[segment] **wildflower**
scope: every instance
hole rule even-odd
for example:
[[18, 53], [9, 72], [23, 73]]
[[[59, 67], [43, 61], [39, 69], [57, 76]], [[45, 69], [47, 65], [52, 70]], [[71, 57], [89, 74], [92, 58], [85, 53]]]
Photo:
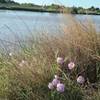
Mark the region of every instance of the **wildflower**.
[[52, 83], [54, 87], [55, 86], [56, 87], [58, 83], [59, 83], [61, 82], [57, 79], [53, 79]]
[[9, 52], [9, 56], [12, 56], [14, 54], [10, 53]]
[[68, 67], [71, 71], [75, 66], [75, 63], [74, 62], [70, 62], [68, 65]]
[[65, 85], [60, 83], [58, 83], [57, 86], [57, 91], [62, 93], [62, 91], [63, 93], [65, 89]]
[[55, 75], [55, 77], [54, 75], [55, 79], [59, 79], [59, 76]]
[[62, 57], [58, 57], [57, 60], [58, 65], [59, 64], [63, 64], [64, 63], [64, 59]]
[[22, 67], [25, 63], [26, 65], [26, 61], [24, 60], [22, 60], [20, 64], [18, 65]]
[[48, 88], [52, 90], [53, 88], [54, 90], [54, 87], [52, 83], [49, 83], [48, 86]]
[[26, 61], [24, 60], [22, 60], [23, 65]]
[[79, 76], [77, 79], [77, 83], [82, 84], [86, 81], [85, 80], [83, 76]]

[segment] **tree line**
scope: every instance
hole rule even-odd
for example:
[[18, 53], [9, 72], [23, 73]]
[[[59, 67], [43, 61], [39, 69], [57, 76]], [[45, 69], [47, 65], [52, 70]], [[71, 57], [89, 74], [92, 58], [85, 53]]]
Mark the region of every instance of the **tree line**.
[[93, 6], [89, 8], [76, 7], [71, 7], [69, 8], [71, 12], [71, 13], [76, 14], [89, 14], [87, 13], [92, 14], [94, 13], [95, 14], [100, 14], [100, 8], [97, 8]]
[[0, 3], [16, 3], [12, 0], [0, 0]]

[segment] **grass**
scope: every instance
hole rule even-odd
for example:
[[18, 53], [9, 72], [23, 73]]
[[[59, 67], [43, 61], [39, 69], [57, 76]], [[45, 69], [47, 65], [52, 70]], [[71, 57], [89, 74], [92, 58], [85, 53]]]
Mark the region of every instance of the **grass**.
[[[22, 51], [16, 54], [15, 55], [12, 51], [12, 55], [9, 55], [10, 52], [7, 52], [8, 55], [2, 54], [1, 52], [0, 59], [0, 99], [6, 100], [99, 100], [100, 98], [100, 92], [99, 94], [100, 89], [99, 85], [100, 79], [100, 73], [99, 75], [100, 67], [100, 38], [97, 34], [95, 27], [92, 23], [88, 21], [84, 24], [80, 22], [75, 20], [72, 16], [69, 16], [70, 23], [66, 25], [64, 22], [64, 26], [62, 28], [64, 33], [59, 36], [53, 37], [55, 36], [49, 36], [45, 34], [42, 34], [42, 36], [38, 37], [37, 40], [29, 41], [28, 44], [30, 44], [29, 47], [20, 43]], [[54, 91], [48, 89], [48, 83], [53, 79], [55, 74], [59, 75], [61, 77], [61, 81], [65, 84], [65, 89], [64, 93], [60, 93], [55, 90], [52, 90]], [[71, 71], [74, 73], [71, 73], [71, 77], [68, 77], [68, 73], [66, 69], [65, 68], [70, 61], [74, 61], [76, 66], [75, 70]], [[78, 74], [82, 74], [88, 80], [85, 85], [81, 86], [77, 84], [76, 79]], [[56, 60], [59, 56], [64, 58], [65, 60], [64, 68], [57, 64]], [[92, 87], [93, 82], [94, 80], [96, 85], [93, 86], [97, 88]], [[63, 20], [67, 17], [66, 16], [65, 14]], [[95, 80], [96, 76], [98, 78]]]

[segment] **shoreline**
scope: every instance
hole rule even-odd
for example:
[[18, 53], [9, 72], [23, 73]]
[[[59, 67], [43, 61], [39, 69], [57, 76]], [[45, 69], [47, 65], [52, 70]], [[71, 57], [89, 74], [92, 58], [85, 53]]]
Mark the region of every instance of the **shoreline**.
[[14, 8], [16, 7], [10, 8], [4, 7], [0, 7], [0, 10], [6, 10], [19, 11], [24, 11], [37, 12], [42, 12], [55, 13], [62, 13], [59, 11], [57, 11], [53, 10], [55, 11], [51, 10], [39, 9], [27, 8]]
[[[19, 7], [21, 8], [13, 7], [9, 7], [11, 8], [5, 7], [0, 7], [0, 10], [5, 10], [18, 11], [24, 11], [31, 12], [35, 12], [48, 13], [53, 13], [57, 14], [58, 13], [62, 13], [59, 11], [51, 10], [39, 9], [27, 8], [23, 8]], [[86, 13], [88, 14], [84, 13], [70, 13], [68, 14], [78, 15], [76, 14], [85, 15], [98, 15], [99, 17], [100, 14], [92, 13]]]

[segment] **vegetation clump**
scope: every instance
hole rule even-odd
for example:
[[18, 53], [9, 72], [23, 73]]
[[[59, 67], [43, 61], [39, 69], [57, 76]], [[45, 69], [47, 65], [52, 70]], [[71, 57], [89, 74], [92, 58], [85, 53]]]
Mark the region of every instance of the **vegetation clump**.
[[[6, 51], [6, 55], [2, 53], [0, 53], [0, 99], [2, 99], [7, 100], [5, 99], [14, 100], [99, 100], [100, 98], [100, 85], [99, 87], [100, 78], [100, 38], [96, 32], [96, 31], [93, 24], [89, 22], [90, 23], [87, 22], [84, 24], [80, 22], [75, 20], [72, 16], [69, 15], [69, 18], [71, 18], [70, 23], [66, 25], [66, 24], [61, 28], [63, 28], [63, 32], [64, 33], [59, 36], [49, 36], [45, 34], [41, 36], [37, 37], [37, 39], [32, 41], [28, 41], [29, 46], [27, 48], [27, 42], [25, 46], [20, 42], [21, 47], [21, 51], [15, 54], [16, 53]], [[66, 18], [65, 14], [63, 19]]]

